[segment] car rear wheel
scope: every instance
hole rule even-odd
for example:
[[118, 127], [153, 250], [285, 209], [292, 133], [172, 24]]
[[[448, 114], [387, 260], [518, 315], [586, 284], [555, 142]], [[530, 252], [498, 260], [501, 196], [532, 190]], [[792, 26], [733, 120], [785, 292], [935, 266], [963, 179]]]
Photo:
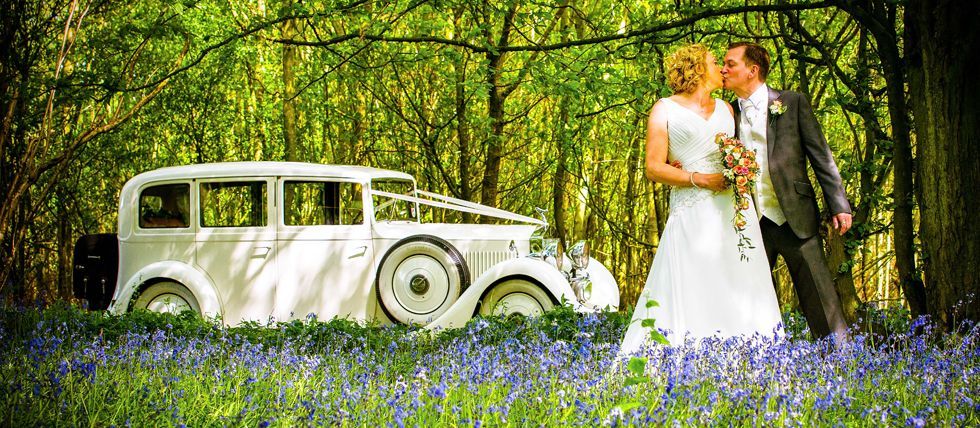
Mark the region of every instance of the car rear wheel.
[[479, 315], [487, 316], [491, 315], [500, 316], [521, 315], [530, 317], [540, 315], [554, 308], [554, 303], [548, 293], [537, 284], [528, 280], [520, 278], [505, 279], [491, 288], [481, 301]]
[[201, 312], [197, 301], [191, 292], [184, 286], [178, 283], [170, 281], [165, 281], [150, 285], [142, 291], [132, 304], [131, 309], [145, 309], [152, 312], [178, 314], [182, 312], [190, 310], [200, 314]]
[[451, 244], [437, 237], [426, 235], [420, 235], [403, 239], [394, 245], [385, 255], [380, 264], [376, 282], [377, 293], [383, 309], [392, 320], [405, 324], [424, 324], [430, 322], [442, 314], [456, 302], [462, 292], [469, 284], [468, 270], [460, 253]]

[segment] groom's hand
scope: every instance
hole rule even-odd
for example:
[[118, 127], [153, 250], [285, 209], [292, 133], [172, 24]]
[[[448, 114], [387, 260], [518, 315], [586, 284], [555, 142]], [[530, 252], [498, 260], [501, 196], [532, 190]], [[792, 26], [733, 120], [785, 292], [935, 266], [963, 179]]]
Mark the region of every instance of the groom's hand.
[[840, 213], [832, 216], [832, 221], [834, 229], [841, 235], [845, 234], [852, 226], [852, 215], [848, 213]]

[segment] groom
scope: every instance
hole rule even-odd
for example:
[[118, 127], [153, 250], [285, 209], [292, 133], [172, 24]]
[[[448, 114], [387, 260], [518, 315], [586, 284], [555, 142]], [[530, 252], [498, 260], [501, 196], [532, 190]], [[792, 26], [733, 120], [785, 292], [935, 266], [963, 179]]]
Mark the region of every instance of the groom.
[[730, 45], [723, 62], [724, 87], [737, 95], [738, 101], [733, 103], [737, 135], [749, 148], [757, 150], [757, 159], [761, 172], [754, 194], [766, 251], [771, 268], [775, 265], [777, 255], [783, 255], [811, 332], [818, 338], [832, 334], [845, 339], [847, 326], [829, 269], [826, 264], [819, 235], [819, 213], [815, 193], [807, 174], [808, 161], [814, 171], [829, 210], [833, 214], [832, 223], [837, 233], [844, 234], [851, 226], [851, 210], [832, 154], [806, 97], [796, 91], [777, 91], [765, 85], [771, 62], [768, 53], [761, 45], [748, 42], [738, 42]]

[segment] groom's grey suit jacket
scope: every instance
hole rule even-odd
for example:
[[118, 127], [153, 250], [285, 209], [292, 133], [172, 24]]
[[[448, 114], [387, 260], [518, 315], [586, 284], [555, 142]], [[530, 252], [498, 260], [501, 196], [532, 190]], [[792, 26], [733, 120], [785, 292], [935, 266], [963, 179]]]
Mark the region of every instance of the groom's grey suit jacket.
[[[807, 173], [807, 161], [813, 168], [817, 181], [821, 187], [830, 214], [851, 213], [851, 208], [844, 191], [841, 178], [830, 149], [809, 103], [804, 95], [795, 91], [779, 91], [769, 88], [769, 99], [767, 107], [767, 133], [768, 167], [778, 201], [793, 232], [801, 239], [809, 238], [819, 232], [820, 217], [815, 192]], [[779, 100], [785, 108], [785, 112], [774, 116], [770, 108], [775, 100]], [[740, 110], [738, 102], [733, 102], [737, 136], [740, 120]]]

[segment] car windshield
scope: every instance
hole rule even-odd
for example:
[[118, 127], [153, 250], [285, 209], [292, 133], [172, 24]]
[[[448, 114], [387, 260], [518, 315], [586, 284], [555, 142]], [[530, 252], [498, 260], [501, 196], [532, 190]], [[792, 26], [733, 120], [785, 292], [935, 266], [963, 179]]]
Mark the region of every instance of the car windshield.
[[[372, 199], [374, 207], [376, 221], [392, 222], [393, 221], [407, 221], [414, 222], [418, 220], [418, 211], [416, 203], [392, 198], [385, 196], [373, 194]], [[385, 180], [376, 180], [372, 181], [372, 190], [408, 196], [412, 197], [416, 196], [413, 181], [387, 179]]]

